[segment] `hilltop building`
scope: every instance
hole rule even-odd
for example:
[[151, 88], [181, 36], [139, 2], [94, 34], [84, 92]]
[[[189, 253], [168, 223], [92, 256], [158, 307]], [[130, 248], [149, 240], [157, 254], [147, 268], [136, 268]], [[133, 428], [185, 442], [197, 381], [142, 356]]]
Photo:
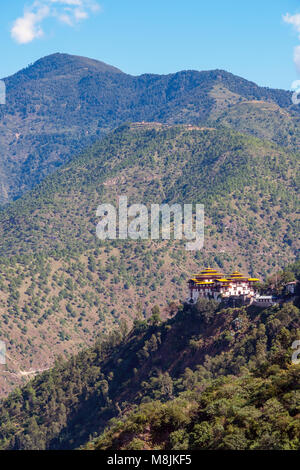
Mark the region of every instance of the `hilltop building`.
[[209, 298], [219, 301], [239, 300], [244, 304], [250, 304], [257, 295], [256, 288], [257, 283], [261, 280], [257, 278], [249, 278], [237, 271], [235, 271], [226, 277], [221, 273], [209, 268], [207, 268], [196, 275], [188, 281], [189, 293], [188, 303], [195, 303], [199, 297]]

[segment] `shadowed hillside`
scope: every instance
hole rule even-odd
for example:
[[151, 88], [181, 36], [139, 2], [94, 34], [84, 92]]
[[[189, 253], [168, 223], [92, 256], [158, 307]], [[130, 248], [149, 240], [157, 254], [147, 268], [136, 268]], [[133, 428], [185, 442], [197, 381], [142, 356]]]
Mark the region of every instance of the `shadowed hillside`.
[[[299, 334], [299, 309], [291, 303], [263, 310], [248, 308], [223, 309], [214, 301], [200, 300], [195, 307], [181, 306], [174, 317], [162, 324], [156, 308], [148, 321], [136, 318], [133, 330], [128, 335], [125, 323], [106, 338], [100, 339], [94, 348], [83, 352], [66, 362], [59, 360], [54, 368], [37, 377], [20, 390], [16, 390], [0, 406], [0, 449], [71, 449], [84, 445], [91, 449], [213, 449], [299, 449], [299, 366], [291, 364], [292, 344]], [[173, 316], [177, 309], [174, 304], [169, 310], [169, 316]], [[86, 444], [92, 437], [104, 431], [103, 435]]]

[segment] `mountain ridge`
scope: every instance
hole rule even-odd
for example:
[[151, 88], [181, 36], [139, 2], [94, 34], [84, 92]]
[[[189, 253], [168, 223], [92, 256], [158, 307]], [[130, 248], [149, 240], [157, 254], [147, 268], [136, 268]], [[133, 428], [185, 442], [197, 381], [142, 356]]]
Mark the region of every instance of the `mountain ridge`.
[[[288, 115], [282, 135], [276, 137], [276, 131], [271, 127], [274, 116], [269, 114], [260, 127], [269, 126], [272, 130], [257, 136], [276, 140], [277, 144], [285, 145], [285, 139], [297, 152], [300, 139], [299, 109], [291, 103], [291, 92], [260, 87], [254, 83], [222, 70], [204, 71], [183, 71], [167, 75], [147, 74], [136, 76], [126, 74], [111, 66], [95, 60], [66, 54], [53, 54], [37, 61], [27, 68], [5, 79], [7, 90], [7, 104], [0, 107], [0, 150], [2, 157], [0, 161], [0, 202], [5, 203], [20, 196], [87, 146], [124, 122], [153, 121], [170, 124], [207, 124], [211, 121], [231, 127], [230, 120], [225, 116], [220, 119], [220, 114], [230, 112], [232, 106], [250, 100], [266, 101], [273, 103], [286, 111]], [[251, 133], [253, 128], [243, 126], [243, 131]], [[235, 130], [240, 130], [238, 124], [239, 120], [235, 119]]]
[[103, 73], [107, 72], [114, 73], [123, 73], [120, 69], [101, 61], [87, 57], [57, 52], [43, 57], [39, 59], [13, 74], [2, 79], [5, 80], [20, 74], [28, 78], [33, 78], [41, 70], [46, 74], [55, 74], [57, 70], [63, 69], [64, 71], [68, 70], [73, 72], [83, 68], [87, 68], [92, 71], [97, 71]]

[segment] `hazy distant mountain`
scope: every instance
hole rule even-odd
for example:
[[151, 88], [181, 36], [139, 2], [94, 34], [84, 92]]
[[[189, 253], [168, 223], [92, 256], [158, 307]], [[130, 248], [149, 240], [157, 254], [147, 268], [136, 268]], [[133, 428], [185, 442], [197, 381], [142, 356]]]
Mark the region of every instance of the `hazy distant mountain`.
[[147, 74], [136, 77], [124, 73], [116, 68], [91, 59], [63, 54], [53, 54], [38, 61], [5, 80], [7, 87], [7, 104], [0, 107], [0, 202], [4, 203], [21, 195], [99, 136], [126, 121], [158, 121], [171, 124], [178, 123], [200, 124], [208, 120], [265, 138], [273, 139], [278, 143], [297, 145], [299, 132], [297, 107], [291, 108], [291, 94], [285, 91], [262, 88], [253, 83], [221, 70], [200, 72], [196, 71], [184, 71], [163, 76]]

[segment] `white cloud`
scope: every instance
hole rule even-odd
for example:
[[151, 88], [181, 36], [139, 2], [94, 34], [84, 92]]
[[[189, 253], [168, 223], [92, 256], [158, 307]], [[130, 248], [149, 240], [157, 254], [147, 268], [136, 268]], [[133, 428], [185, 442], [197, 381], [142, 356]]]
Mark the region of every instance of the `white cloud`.
[[81, 21], [79, 20], [87, 19], [88, 17], [88, 13], [85, 11], [81, 9], [77, 8], [74, 11], [74, 15], [76, 20]]
[[30, 43], [35, 39], [42, 37], [44, 33], [42, 26], [44, 20], [51, 17], [55, 18], [61, 22], [70, 26], [74, 26], [81, 21], [88, 19], [91, 13], [95, 13], [100, 10], [99, 4], [94, 0], [34, 0], [31, 6], [24, 8], [23, 16], [16, 19], [11, 29], [11, 36], [17, 43], [22, 44]]
[[[288, 13], [283, 16], [284, 23], [285, 21], [287, 24], [291, 24], [297, 32], [299, 36], [298, 36], [300, 41], [300, 13], [293, 15], [292, 15]], [[294, 54], [293, 59], [294, 57], [294, 62], [299, 73], [300, 73], [300, 45], [299, 45], [294, 48]]]
[[11, 30], [11, 35], [17, 42], [22, 43], [27, 43], [32, 41], [33, 39], [41, 37], [43, 33], [40, 23], [50, 14], [50, 8], [46, 5], [42, 5], [35, 9], [36, 10], [26, 9], [24, 11], [24, 15], [16, 20]]
[[286, 23], [291, 24], [295, 27], [298, 33], [300, 33], [300, 14], [290, 15], [288, 12], [287, 14], [283, 16], [283, 19]]

